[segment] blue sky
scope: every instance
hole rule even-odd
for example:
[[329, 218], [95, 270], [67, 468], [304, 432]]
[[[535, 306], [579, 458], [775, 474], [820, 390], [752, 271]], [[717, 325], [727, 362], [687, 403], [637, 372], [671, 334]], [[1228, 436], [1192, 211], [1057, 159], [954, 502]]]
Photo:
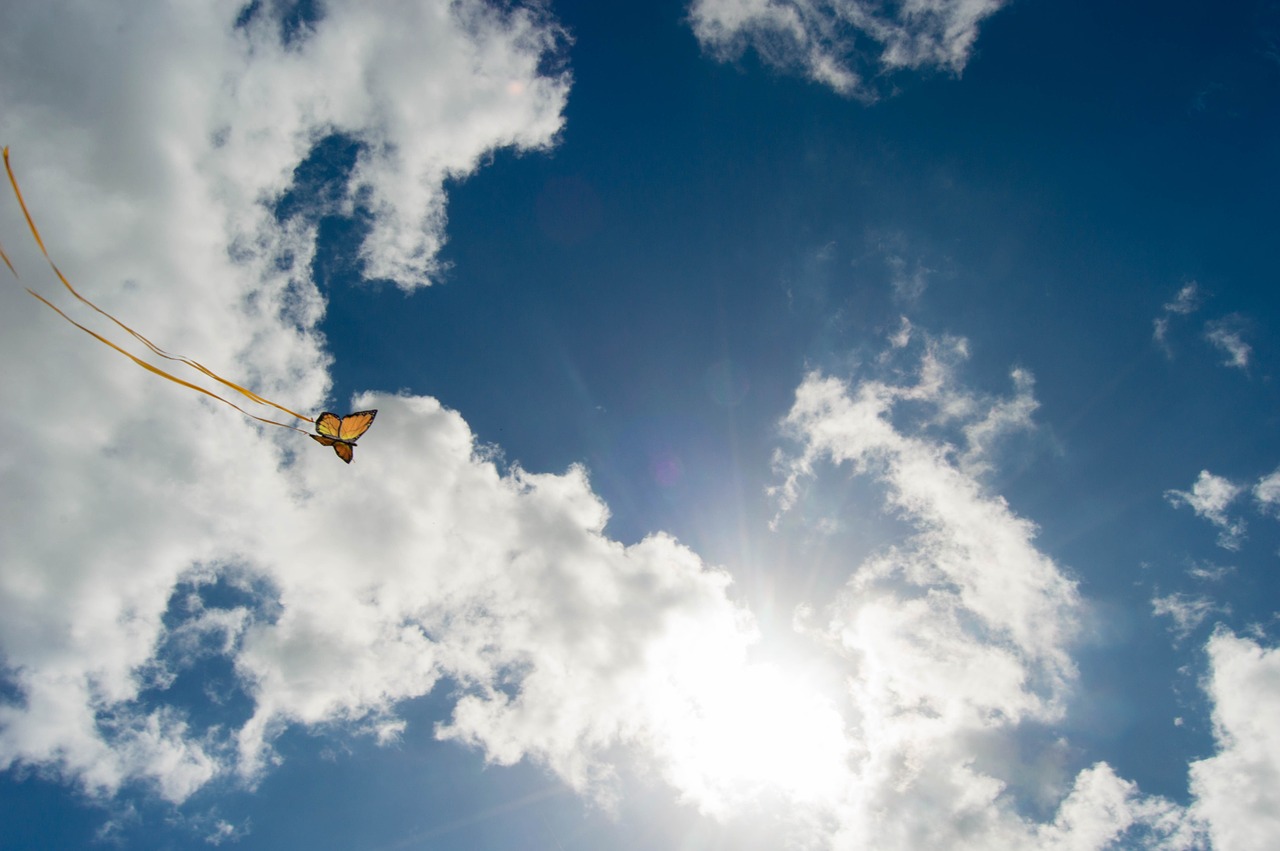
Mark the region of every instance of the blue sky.
[[487, 3], [481, 1], [134, 3], [18, 3], [0, 39], [0, 134], [55, 260], [87, 295], [152, 338], [301, 411], [380, 409], [349, 468], [299, 434], [265, 427], [131, 366], [24, 295], [30, 285], [100, 332], [120, 335], [58, 287], [11, 198], [0, 206], [0, 240], [22, 279], [2, 289], [4, 535], [0, 537], [0, 847], [421, 849], [918, 848], [1270, 848], [1280, 842], [1280, 650], [1280, 454], [1276, 373], [1280, 14], [1275, 4], [809, 0]]

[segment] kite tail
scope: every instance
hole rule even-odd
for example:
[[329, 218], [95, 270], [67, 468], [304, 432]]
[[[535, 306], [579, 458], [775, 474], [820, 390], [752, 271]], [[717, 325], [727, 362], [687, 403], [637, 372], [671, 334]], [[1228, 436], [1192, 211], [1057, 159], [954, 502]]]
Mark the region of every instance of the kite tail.
[[3, 249], [3, 245], [0, 245], [0, 260], [2, 260], [14, 276], [18, 277], [16, 270]]
[[73, 325], [128, 358], [141, 367], [157, 375], [173, 382], [201, 393], [230, 406], [250, 418], [264, 423], [294, 430], [304, 434], [310, 433], [293, 425], [271, 420], [252, 414], [230, 401], [202, 387], [186, 381], [142, 360], [114, 343], [72, 319], [56, 306], [39, 294], [28, 288], [28, 292]]
[[[312, 418], [291, 410], [215, 373], [195, 360], [183, 356], [169, 353], [88, 299], [76, 290], [53, 261], [26, 205], [10, 164], [8, 147], [3, 148], [3, 160], [11, 185], [35, 240], [57, 278], [74, 297], [114, 323], [150, 349], [155, 354], [166, 359], [183, 363], [257, 403], [272, 407], [305, 422], [314, 422]], [[184, 385], [197, 389], [225, 402], [222, 398], [145, 364], [148, 368]], [[95, 337], [132, 358], [132, 356], [70, 319], [55, 307], [63, 316]], [[0, 256], [13, 272], [17, 274], [8, 258], [0, 247]], [[282, 424], [256, 417], [233, 405], [247, 415], [264, 422], [280, 425]], [[32, 292], [34, 296], [53, 307], [48, 301]]]

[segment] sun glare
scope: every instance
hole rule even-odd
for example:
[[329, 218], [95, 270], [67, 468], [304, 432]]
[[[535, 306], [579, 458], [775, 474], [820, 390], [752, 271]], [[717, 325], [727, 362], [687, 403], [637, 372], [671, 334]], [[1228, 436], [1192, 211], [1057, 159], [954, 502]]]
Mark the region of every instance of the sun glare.
[[846, 762], [849, 750], [843, 720], [833, 701], [806, 679], [770, 664], [741, 664], [700, 677], [683, 704], [683, 711], [671, 719], [672, 768], [679, 786], [705, 810], [718, 813], [761, 797], [780, 797], [794, 803], [818, 804], [836, 799], [848, 777]]

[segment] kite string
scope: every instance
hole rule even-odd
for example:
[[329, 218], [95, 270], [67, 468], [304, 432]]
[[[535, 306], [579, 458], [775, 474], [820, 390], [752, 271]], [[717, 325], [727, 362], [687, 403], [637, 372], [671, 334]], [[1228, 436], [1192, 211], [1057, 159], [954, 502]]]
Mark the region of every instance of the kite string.
[[[183, 363], [254, 401], [277, 409], [299, 420], [312, 423], [313, 419], [274, 402], [236, 383], [222, 377], [193, 359], [169, 353], [88, 299], [76, 290], [53, 261], [26, 205], [10, 163], [8, 146], [3, 149], [3, 159], [7, 174], [15, 195], [23, 212], [30, 230], [43, 255], [58, 279], [74, 297], [111, 321], [148, 347], [155, 354], [167, 359]], [[0, 247], [0, 256], [16, 277], [17, 273]], [[233, 405], [247, 415], [262, 421], [280, 425], [274, 421], [256, 417]], [[188, 386], [195, 386], [175, 378], [178, 383]], [[90, 331], [98, 339], [108, 342]], [[225, 401], [215, 394], [207, 394]], [[114, 344], [107, 343], [118, 349]]]

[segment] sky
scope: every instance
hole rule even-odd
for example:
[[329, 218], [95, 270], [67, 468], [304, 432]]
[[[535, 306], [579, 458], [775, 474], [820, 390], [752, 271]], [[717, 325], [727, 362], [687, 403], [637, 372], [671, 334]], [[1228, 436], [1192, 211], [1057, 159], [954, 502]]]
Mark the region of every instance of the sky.
[[[1276, 242], [1280, 164], [1280, 5], [1268, 0], [1229, 3], [1073, 0], [660, 0], [638, 3], [476, 0], [18, 1], [0, 31], [0, 136], [52, 258], [84, 295], [152, 340], [299, 412], [379, 410], [348, 466], [301, 433], [268, 426], [136, 367], [27, 295], [25, 286], [145, 361], [159, 359], [58, 284], [7, 187], [0, 202], [0, 244], [17, 272], [0, 287], [0, 518], [0, 848], [475, 849], [1265, 849], [1280, 846], [1280, 364]], [[224, 391], [201, 374], [161, 361], [189, 382]]]

